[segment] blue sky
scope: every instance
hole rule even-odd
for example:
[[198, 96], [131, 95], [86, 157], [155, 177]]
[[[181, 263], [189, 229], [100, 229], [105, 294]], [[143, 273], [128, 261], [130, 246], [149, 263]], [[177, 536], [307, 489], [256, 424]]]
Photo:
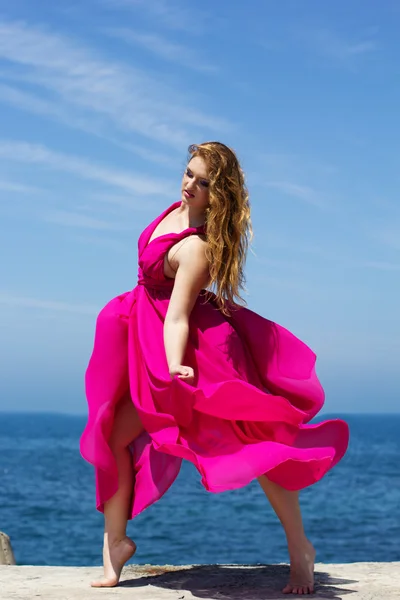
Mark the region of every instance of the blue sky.
[[187, 3], [182, 0], [93, 0], [61, 2], [0, 1], [0, 389], [0, 410], [48, 410], [84, 414], [83, 374], [92, 348], [95, 314], [111, 298], [136, 286], [137, 238], [143, 227], [180, 196], [180, 180], [189, 144], [216, 138], [235, 148], [246, 172], [251, 196], [255, 239], [247, 267], [248, 306], [285, 326], [312, 346], [318, 355], [318, 371], [327, 391], [326, 413], [399, 411], [400, 295], [399, 111], [400, 9], [397, 2], [347, 1], [216, 2]]

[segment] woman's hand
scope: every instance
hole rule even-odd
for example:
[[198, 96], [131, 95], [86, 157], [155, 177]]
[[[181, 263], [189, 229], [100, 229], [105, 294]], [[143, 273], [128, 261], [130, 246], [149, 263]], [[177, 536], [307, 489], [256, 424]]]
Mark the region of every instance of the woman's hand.
[[173, 365], [169, 368], [169, 372], [172, 380], [176, 374], [180, 379], [182, 379], [188, 383], [193, 383], [194, 379], [194, 371], [191, 367], [183, 365]]

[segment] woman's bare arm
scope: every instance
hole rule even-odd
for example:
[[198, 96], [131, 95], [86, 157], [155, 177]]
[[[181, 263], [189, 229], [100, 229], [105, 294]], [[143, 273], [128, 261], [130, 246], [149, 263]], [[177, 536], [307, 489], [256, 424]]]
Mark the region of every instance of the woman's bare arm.
[[188, 340], [189, 324], [190, 315], [200, 291], [206, 287], [209, 279], [209, 267], [205, 254], [206, 242], [197, 236], [191, 236], [187, 243], [182, 246], [174, 256], [174, 261], [177, 267], [174, 285], [164, 325], [164, 342], [168, 365], [171, 376], [175, 375], [182, 366]]

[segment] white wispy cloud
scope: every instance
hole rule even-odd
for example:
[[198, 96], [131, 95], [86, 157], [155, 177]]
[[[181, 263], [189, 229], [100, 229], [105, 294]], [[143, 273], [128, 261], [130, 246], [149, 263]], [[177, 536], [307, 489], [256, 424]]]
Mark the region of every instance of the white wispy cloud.
[[260, 164], [265, 169], [266, 168], [271, 178], [281, 180], [290, 180], [297, 179], [301, 177], [316, 178], [326, 177], [337, 174], [338, 169], [335, 165], [325, 162], [317, 157], [295, 154], [297, 153], [259, 152], [258, 155]]
[[355, 40], [346, 39], [335, 32], [327, 29], [319, 29], [321, 30], [303, 32], [302, 37], [317, 50], [323, 54], [339, 61], [346, 61], [358, 56], [368, 54], [376, 50], [377, 44], [375, 40], [370, 36]]
[[56, 301], [39, 299], [30, 297], [13, 295], [4, 291], [0, 291], [0, 304], [8, 306], [15, 307], [39, 309], [48, 311], [52, 311], [72, 313], [87, 315], [96, 315], [98, 312], [98, 308], [92, 305], [80, 304], [74, 304]]
[[122, 223], [115, 223], [102, 220], [94, 217], [90, 217], [79, 213], [60, 210], [49, 212], [43, 215], [44, 221], [54, 224], [57, 224], [66, 227], [80, 228], [98, 230], [120, 231], [132, 229], [132, 228]]
[[174, 30], [180, 30], [192, 34], [200, 34], [204, 33], [204, 28], [209, 21], [206, 13], [200, 11], [197, 4], [191, 4], [188, 8], [188, 4], [182, 1], [178, 3], [176, 0], [103, 0], [103, 5], [112, 9], [119, 8], [138, 11], [154, 19], [167, 28]]
[[[147, 161], [163, 166], [167, 166], [176, 169], [177, 159], [172, 158], [170, 151], [162, 153], [154, 151], [142, 146], [125, 141], [112, 132], [101, 119], [93, 116], [79, 116], [72, 111], [70, 106], [61, 100], [56, 103], [46, 100], [24, 90], [8, 85], [0, 84], [0, 101], [16, 108], [38, 115], [79, 131], [88, 133], [113, 144], [143, 158]], [[21, 85], [22, 76], [7, 73], [2, 76], [15, 80]]]
[[[165, 167], [173, 169], [176, 174], [177, 166], [182, 157], [182, 155], [169, 150], [168, 152], [158, 152], [136, 144], [128, 142], [120, 142], [116, 140], [113, 140], [117, 145], [133, 153], [147, 161]], [[183, 151], [181, 147], [179, 151]]]
[[143, 212], [155, 210], [159, 208], [160, 206], [159, 202], [148, 200], [144, 203], [143, 200], [136, 197], [126, 195], [102, 193], [90, 194], [91, 199], [98, 203], [108, 204], [125, 209]]
[[30, 194], [33, 193], [38, 193], [44, 191], [36, 187], [29, 186], [22, 184], [4, 180], [0, 180], [0, 190], [11, 192], [24, 193]]
[[[309, 156], [292, 153], [267, 151], [261, 149], [256, 155], [256, 166], [253, 171], [248, 173], [249, 181], [259, 186], [274, 189], [287, 196], [295, 198], [305, 203], [318, 208], [332, 210], [332, 197], [324, 190], [332, 188], [331, 181], [332, 175], [337, 173], [337, 167], [313, 156]], [[335, 206], [339, 206], [336, 199]], [[308, 182], [312, 182], [311, 186]]]
[[131, 193], [143, 196], [156, 194], [162, 196], [172, 197], [175, 192], [175, 188], [171, 182], [136, 176], [122, 170], [110, 168], [104, 165], [94, 163], [80, 156], [69, 155], [51, 150], [44, 146], [16, 141], [0, 140], [0, 157], [9, 161], [15, 161], [30, 164], [40, 164], [51, 169], [73, 174], [82, 178], [91, 180], [125, 190]]
[[289, 277], [269, 275], [265, 272], [261, 273], [259, 272], [251, 276], [251, 283], [266, 284], [275, 288], [287, 290], [295, 293], [304, 294], [308, 297], [311, 293], [316, 296], [324, 292], [324, 286], [319, 284], [314, 280], [307, 280], [303, 277], [302, 279], [295, 279], [293, 275]]
[[306, 203], [319, 208], [325, 208], [326, 204], [316, 190], [310, 187], [287, 181], [265, 181], [264, 183], [267, 187], [275, 189], [284, 194], [301, 200]]
[[261, 257], [257, 256], [254, 260], [255, 264], [275, 268], [280, 269], [288, 269], [290, 270], [295, 269], [298, 274], [304, 266], [304, 262], [297, 260], [275, 259], [267, 257]]
[[378, 227], [370, 232], [370, 236], [381, 243], [390, 248], [396, 250], [400, 250], [400, 226], [396, 226], [396, 224], [391, 225], [383, 227]]
[[[33, 94], [9, 85], [0, 84], [0, 101], [16, 108], [57, 121], [69, 127], [112, 140], [106, 133], [102, 124], [94, 118], [89, 119], [73, 114], [68, 106], [61, 101], [56, 103], [39, 97]], [[7, 73], [2, 75], [19, 81], [24, 78], [15, 74], [11, 75]]]
[[[322, 244], [306, 245], [285, 237], [285, 233], [278, 233], [270, 231], [268, 235], [263, 237], [266, 247], [272, 250], [284, 250], [286, 255], [289, 253], [290, 259], [272, 259], [264, 256], [253, 258], [255, 265], [263, 265], [274, 268], [278, 268], [281, 270], [294, 269], [297, 274], [304, 268], [310, 265], [318, 265], [321, 261], [341, 266], [342, 269], [350, 270], [370, 269], [380, 271], [395, 272], [400, 270], [400, 264], [395, 262], [371, 260], [364, 260], [361, 258], [371, 251], [367, 248], [359, 248], [358, 254], [352, 248], [347, 251], [339, 250], [335, 247], [327, 247]], [[312, 256], [312, 263], [306, 258], [307, 254]], [[303, 259], [299, 259], [299, 255], [306, 255]]]
[[132, 243], [125, 243], [119, 240], [101, 237], [96, 237], [92, 235], [74, 235], [71, 241], [81, 243], [86, 245], [98, 247], [113, 251], [113, 252], [122, 253], [128, 256], [136, 247], [135, 240], [132, 240]]
[[144, 33], [125, 28], [120, 28], [116, 29], [108, 29], [104, 31], [107, 35], [114, 37], [132, 45], [140, 46], [163, 60], [181, 65], [197, 71], [213, 73], [217, 71], [216, 67], [209, 64], [205, 64], [191, 49], [179, 44], [170, 41], [158, 34], [152, 33]]
[[398, 264], [382, 261], [368, 261], [370, 262], [365, 262], [362, 266], [373, 269], [378, 270], [391, 272], [394, 271], [400, 271], [400, 264]]
[[[51, 118], [58, 118], [66, 124], [70, 123], [78, 127], [80, 119], [82, 129], [87, 130], [107, 127], [123, 138], [133, 132], [147, 138], [161, 142], [169, 146], [182, 148], [205, 128], [220, 131], [229, 130], [231, 126], [225, 119], [206, 114], [194, 108], [195, 98], [190, 98], [188, 89], [184, 94], [177, 87], [161, 82], [157, 74], [151, 75], [147, 71], [104, 58], [101, 53], [68, 37], [20, 22], [4, 22], [0, 23], [0, 57], [9, 62], [10, 68], [3, 67], [2, 78], [18, 79], [25, 84], [33, 84], [45, 97], [41, 98], [4, 87], [0, 93], [5, 101], [13, 103], [17, 107], [45, 115], [47, 110]], [[29, 99], [33, 105], [29, 109]]]

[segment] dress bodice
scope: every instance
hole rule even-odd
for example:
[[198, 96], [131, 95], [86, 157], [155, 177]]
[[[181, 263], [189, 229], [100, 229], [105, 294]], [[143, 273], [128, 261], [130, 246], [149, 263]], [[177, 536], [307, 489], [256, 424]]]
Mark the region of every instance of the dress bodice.
[[179, 241], [191, 235], [205, 233], [205, 226], [194, 227], [190, 227], [178, 233], [171, 232], [158, 236], [150, 241], [151, 236], [160, 222], [171, 212], [181, 204], [177, 202], [168, 208], [150, 224], [141, 234], [138, 241], [138, 285], [144, 285], [147, 289], [172, 291], [174, 279], [164, 275], [164, 258], [167, 251], [175, 244]]

